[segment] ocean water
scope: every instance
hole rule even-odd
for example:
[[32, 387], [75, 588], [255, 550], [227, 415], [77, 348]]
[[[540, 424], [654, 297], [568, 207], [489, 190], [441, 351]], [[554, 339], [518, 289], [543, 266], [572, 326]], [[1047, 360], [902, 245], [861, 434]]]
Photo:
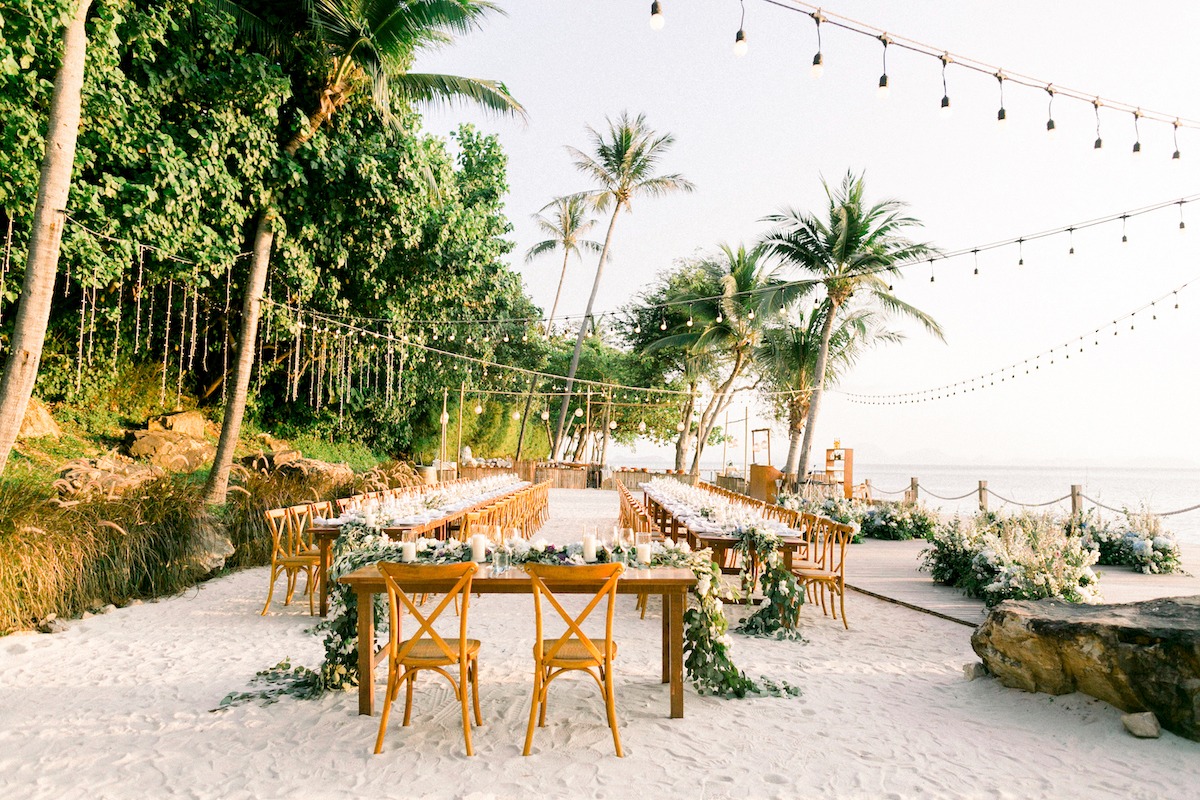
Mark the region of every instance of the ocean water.
[[[978, 481], [986, 480], [991, 494], [988, 499], [989, 509], [997, 511], [1017, 511], [1021, 504], [1040, 504], [1069, 496], [1071, 484], [1080, 484], [1084, 496], [1116, 509], [1147, 510], [1159, 513], [1173, 511], [1200, 504], [1200, 468], [1061, 467], [895, 464], [873, 464], [855, 463], [855, 483], [870, 479], [874, 498], [899, 499], [913, 477], [918, 479], [923, 504], [947, 514], [973, 514], [978, 508], [977, 493]], [[1193, 549], [1200, 546], [1200, 508], [1189, 512], [1164, 518], [1165, 527]], [[674, 466], [669, 460], [657, 455], [639, 455], [620, 460], [620, 465], [653, 468]], [[714, 460], [706, 459], [701, 476], [709, 480], [720, 463], [719, 450]], [[1069, 512], [1069, 498], [1032, 510]], [[1100, 508], [1101, 515], [1111, 519], [1119, 515]], [[1092, 503], [1085, 499], [1084, 508], [1093, 508]], [[933, 494], [945, 498], [968, 497], [944, 501]]]

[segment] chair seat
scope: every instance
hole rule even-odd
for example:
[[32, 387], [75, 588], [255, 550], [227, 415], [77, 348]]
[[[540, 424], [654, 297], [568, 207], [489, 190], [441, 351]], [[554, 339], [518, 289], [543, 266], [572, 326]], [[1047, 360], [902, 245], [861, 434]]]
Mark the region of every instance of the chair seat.
[[[539, 657], [536, 643], [533, 648], [534, 657], [552, 666], [582, 666], [586, 664], [596, 665], [600, 663], [584, 645], [577, 639], [571, 639], [562, 645], [552, 658]], [[617, 652], [617, 645], [615, 641], [611, 643], [611, 658], [615, 659]], [[544, 650], [548, 652], [554, 645], [550, 642], [544, 642]], [[603, 651], [603, 641], [595, 642], [597, 649]]]
[[[430, 639], [421, 639], [401, 661], [404, 665], [423, 666], [448, 665], [457, 663], [457, 657], [450, 658]], [[480, 649], [480, 641], [475, 639], [468, 639], [466, 645], [468, 657], [477, 655]], [[459, 650], [459, 638], [446, 638], [445, 642], [456, 654]], [[400, 646], [402, 650], [412, 640], [405, 640]]]
[[833, 581], [841, 577], [838, 572], [823, 569], [793, 568], [793, 573], [796, 577], [827, 581]]
[[319, 564], [319, 556], [315, 555], [302, 555], [276, 558], [273, 564], [289, 567], [315, 566]]
[[823, 563], [801, 559], [793, 559], [792, 564], [792, 571], [796, 572], [800, 570], [814, 571], [815, 570], [823, 570]]

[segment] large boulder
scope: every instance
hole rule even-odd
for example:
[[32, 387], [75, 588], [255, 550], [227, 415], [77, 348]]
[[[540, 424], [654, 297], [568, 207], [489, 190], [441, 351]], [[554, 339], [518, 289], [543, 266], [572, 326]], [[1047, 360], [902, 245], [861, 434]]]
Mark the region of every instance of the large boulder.
[[128, 452], [130, 456], [147, 460], [152, 464], [173, 472], [194, 472], [212, 460], [215, 455], [216, 448], [203, 440], [177, 432], [162, 430], [131, 431]]
[[1114, 605], [1076, 605], [1057, 600], [1007, 601], [997, 606], [972, 636], [972, 646], [991, 672], [1006, 686], [1058, 695], [1078, 691], [1100, 698], [1127, 712], [1153, 711], [1165, 729], [1200, 742], [1200, 595]]
[[353, 470], [345, 463], [333, 463], [302, 457], [278, 465], [277, 472], [281, 474], [301, 478], [321, 494], [331, 489], [343, 486], [352, 482], [354, 478]]
[[61, 430], [45, 405], [36, 398], [31, 397], [29, 402], [18, 433], [18, 439], [29, 439], [47, 437], [58, 438], [62, 435]]
[[206, 430], [206, 419], [201, 412], [193, 410], [152, 417], [147, 423], [147, 429], [151, 431], [168, 431], [203, 440]]
[[197, 569], [201, 572], [207, 574], [223, 567], [226, 559], [234, 554], [235, 548], [224, 525], [214, 516], [206, 513], [196, 518], [192, 541], [194, 547], [191, 558]]
[[72, 460], [63, 466], [54, 485], [63, 500], [79, 499], [94, 495], [114, 498], [136, 489], [144, 484], [161, 478], [166, 472], [160, 467], [144, 463], [116, 454], [110, 454], [96, 458]]

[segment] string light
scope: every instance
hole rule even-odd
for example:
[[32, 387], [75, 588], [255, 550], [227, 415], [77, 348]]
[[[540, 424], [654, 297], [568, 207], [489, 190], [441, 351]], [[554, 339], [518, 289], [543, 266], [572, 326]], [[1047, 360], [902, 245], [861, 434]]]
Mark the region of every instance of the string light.
[[1006, 121], [1007, 117], [1004, 100], [1004, 82], [1005, 78], [1003, 72], [997, 71], [995, 77], [997, 78], [999, 86], [1000, 102], [999, 109], [997, 115], [997, 120], [1001, 125]]
[[886, 99], [889, 95], [889, 81], [887, 69], [887, 49], [891, 41], [887, 34], [883, 33], [877, 37], [882, 44], [883, 52], [882, 56], [883, 66], [883, 71], [879, 80], [877, 88], [877, 97], [881, 99]]
[[973, 249], [974, 263], [974, 275], [979, 275], [978, 256], [978, 249]]
[[1053, 116], [1053, 105], [1056, 92], [1052, 85], [1047, 85], [1045, 89], [1049, 96], [1048, 107], [1048, 119], [1046, 125], [1047, 133], [1053, 133], [1056, 129], [1056, 125]]
[[1068, 255], [1075, 255], [1075, 247], [1073, 241], [1074, 227], [1071, 227], [1066, 230], [1068, 230], [1070, 246]]
[[734, 56], [740, 58], [746, 55], [748, 49], [748, 45], [744, 29], [745, 11], [745, 7], [744, 0], [740, 0], [741, 6], [741, 20], [738, 31], [735, 36], [735, 42], [733, 48], [733, 52]]
[[1183, 207], [1184, 204], [1181, 201], [1179, 204], [1179, 211], [1180, 217], [1179, 226], [1179, 230], [1183, 231], [1187, 228], [1184, 220]]
[[483, 411], [483, 408], [481, 404], [477, 404], [474, 408], [474, 413], [477, 415], [481, 415]]
[[549, 411], [543, 410], [540, 415], [541, 420], [544, 422], [549, 420], [550, 416]]
[[1126, 231], [1127, 217], [1123, 215], [1121, 219], [1122, 221], [1122, 234], [1121, 241], [1123, 244], [1128, 243], [1128, 239]]
[[1173, 139], [1175, 148], [1172, 157], [1173, 160], [1179, 160], [1181, 157], [1178, 141], [1178, 132], [1180, 125], [1180, 121], [1177, 119], [1172, 123], [1173, 127]]
[[661, 30], [665, 24], [665, 19], [662, 10], [660, 0], [654, 0], [651, 5], [650, 28], [656, 31]]
[[574, 417], [578, 418], [583, 416], [584, 412], [582, 408], [576, 408], [574, 412]]
[[1102, 141], [1100, 127], [1099, 109], [1101, 104], [1099, 98], [1096, 98], [1093, 102], [1096, 124], [1096, 138], [1094, 144], [1094, 150], [1100, 150], [1102, 147]]
[[1023, 267], [1025, 262], [1023, 256], [1023, 246], [1024, 238], [1018, 240], [1019, 257], [1018, 264], [1019, 267]]
[[929, 258], [930, 274], [930, 281], [932, 284], [935, 280], [934, 271], [934, 260]]
[[1139, 122], [1141, 115], [1140, 109], [1133, 112], [1133, 117], [1135, 133], [1135, 141], [1132, 148], [1133, 154], [1140, 154], [1141, 148]]
[[823, 74], [823, 58], [820, 26], [823, 19], [822, 14], [818, 11], [810, 14], [815, 23], [817, 42], [817, 51], [813, 58], [810, 70], [811, 77], [818, 80]]
[[511, 419], [515, 421], [519, 420], [521, 416], [520, 411], [514, 410], [511, 414]]
[[942, 66], [942, 78], [944, 94], [941, 100], [941, 108], [940, 112], [943, 117], [948, 117], [952, 114], [951, 102], [948, 93], [946, 74], [947, 65], [952, 61], [948, 53], [944, 53], [940, 58]]

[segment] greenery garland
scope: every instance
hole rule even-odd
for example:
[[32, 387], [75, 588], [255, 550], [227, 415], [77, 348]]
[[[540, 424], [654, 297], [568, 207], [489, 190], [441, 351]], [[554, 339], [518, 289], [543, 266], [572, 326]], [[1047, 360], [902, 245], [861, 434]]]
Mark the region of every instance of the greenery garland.
[[[286, 660], [257, 674], [252, 683], [266, 687], [227, 695], [221, 702], [221, 707], [254, 698], [271, 702], [286, 693], [305, 700], [332, 691], [350, 691], [359, 685], [357, 611], [353, 590], [338, 579], [371, 563], [397, 560], [399, 544], [388, 539], [381, 530], [354, 521], [345, 525], [335, 542], [329, 578], [330, 618], [313, 627], [313, 632], [324, 632], [325, 660], [317, 671], [293, 666]], [[692, 569], [698, 580], [693, 590], [697, 602], [684, 612], [684, 668], [697, 693], [734, 697], [753, 695], [799, 695], [798, 687], [762, 677], [755, 682], [735, 665], [730, 655], [731, 640], [720, 594], [720, 571], [707, 549], [692, 552], [685, 543], [653, 543], [651, 567], [684, 567]], [[513, 540], [510, 544], [514, 566], [528, 563], [583, 564], [582, 543], [561, 545]], [[430, 564], [456, 563], [470, 560], [472, 548], [455, 539], [440, 540], [417, 539], [417, 563]], [[382, 593], [375, 596], [373, 637], [379, 637], [387, 613]], [[597, 561], [633, 556], [632, 548], [612, 551], [601, 547], [597, 552]]]
[[[756, 582], [762, 593], [762, 600], [758, 609], [741, 623], [736, 630], [747, 635], [769, 636], [781, 639], [802, 639], [797, 629], [804, 596], [794, 576], [780, 557], [781, 537], [773, 531], [755, 526], [738, 527], [733, 533], [738, 539], [735, 549], [740, 555], [742, 564], [741, 577], [747, 597], [753, 594]], [[754, 563], [761, 565], [762, 573], [756, 578], [750, 573]]]

